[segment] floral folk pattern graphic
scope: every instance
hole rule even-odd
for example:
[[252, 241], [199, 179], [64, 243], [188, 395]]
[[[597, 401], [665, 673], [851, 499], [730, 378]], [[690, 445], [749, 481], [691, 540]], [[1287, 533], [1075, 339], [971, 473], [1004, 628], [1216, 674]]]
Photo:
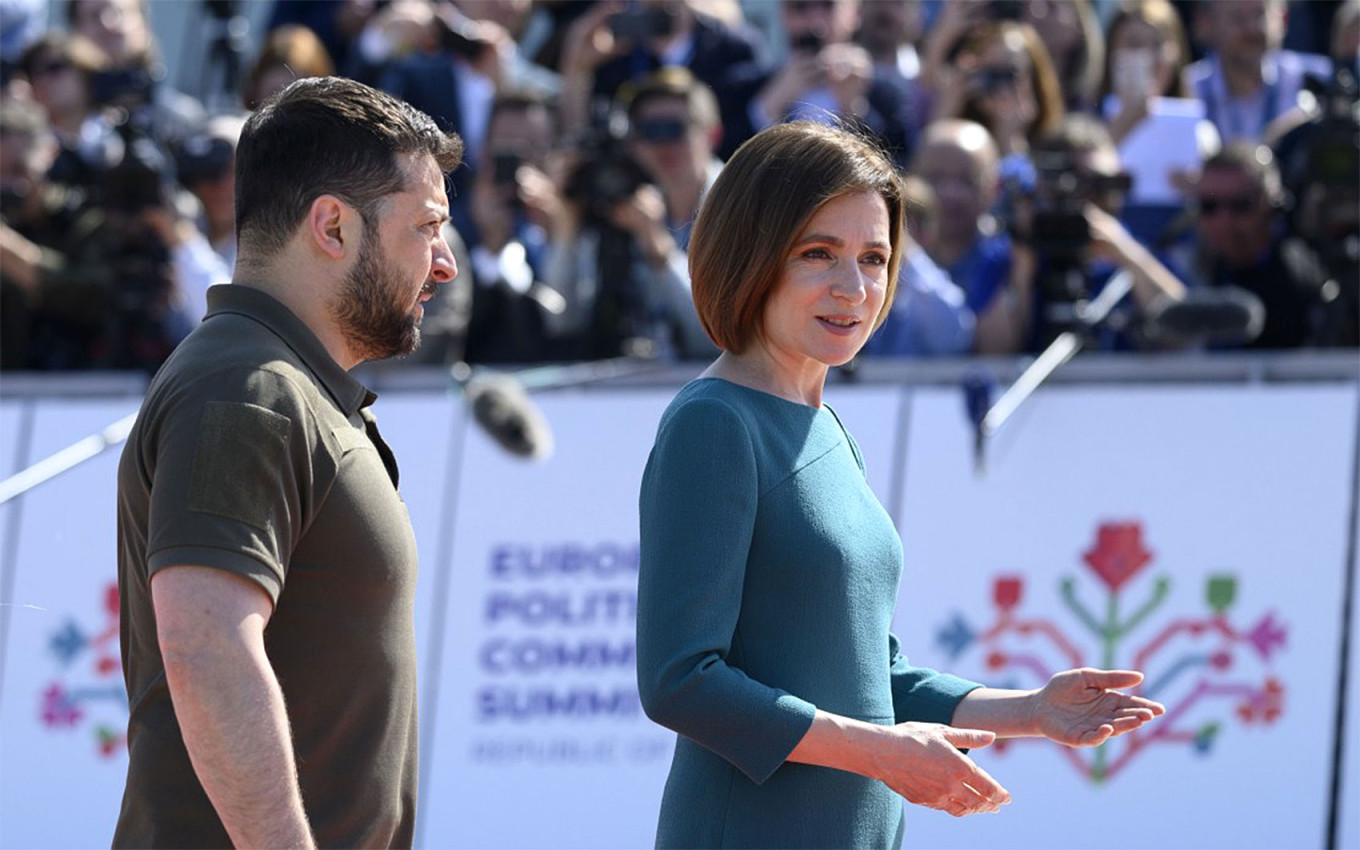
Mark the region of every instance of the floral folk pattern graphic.
[[[50, 730], [75, 729], [96, 714], [103, 716], [111, 713], [95, 707], [111, 705], [115, 707], [113, 714], [126, 719], [126, 700], [118, 652], [119, 622], [119, 598], [116, 584], [110, 583], [104, 588], [102, 603], [103, 624], [98, 630], [88, 631], [72, 617], [49, 637], [48, 648], [62, 668], [62, 677], [50, 683], [41, 693], [39, 711], [41, 722]], [[92, 727], [95, 746], [101, 756], [111, 758], [125, 748], [124, 726], [95, 720]]]
[[[1205, 755], [1223, 731], [1225, 713], [1244, 725], [1271, 725], [1284, 711], [1284, 686], [1271, 672], [1274, 655], [1285, 645], [1288, 630], [1268, 611], [1246, 629], [1233, 623], [1238, 580], [1230, 574], [1209, 575], [1204, 586], [1206, 611], [1202, 616], [1171, 619], [1160, 627], [1139, 633], [1152, 635], [1128, 654], [1121, 653], [1135, 631], [1167, 601], [1173, 585], [1169, 575], [1156, 575], [1138, 605], [1131, 602], [1156, 554], [1145, 546], [1141, 522], [1101, 523], [1094, 543], [1083, 555], [1083, 563], [1105, 594], [1104, 613], [1098, 616], [1083, 600], [1077, 577], [1065, 576], [1058, 585], [1063, 605], [1100, 646], [1098, 657], [1089, 659], [1063, 626], [1048, 617], [1025, 618], [1020, 609], [1026, 586], [1022, 576], [998, 575], [993, 584], [994, 621], [985, 628], [975, 628], [959, 612], [937, 632], [936, 641], [953, 660], [979, 650], [989, 671], [1011, 674], [1010, 687], [1042, 685], [1055, 671], [1045, 658], [1056, 655], [1062, 667], [1097, 666], [1112, 668], [1127, 666], [1147, 674], [1138, 693], [1165, 703], [1168, 713], [1156, 722], [1089, 751], [1059, 748], [1074, 767], [1097, 785], [1111, 779], [1150, 745], [1184, 744]], [[1259, 679], [1241, 670], [1248, 667], [1265, 668]], [[1231, 709], [1214, 718], [1214, 706], [1225, 703]]]

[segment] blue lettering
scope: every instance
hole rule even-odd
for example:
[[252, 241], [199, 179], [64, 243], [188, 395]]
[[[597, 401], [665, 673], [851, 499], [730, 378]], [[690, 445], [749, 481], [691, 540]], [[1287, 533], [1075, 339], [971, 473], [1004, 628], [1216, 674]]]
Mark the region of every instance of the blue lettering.
[[501, 544], [492, 547], [489, 558], [489, 568], [492, 576], [499, 580], [537, 579], [555, 576], [606, 578], [636, 576], [639, 560], [639, 548], [637, 544], [623, 545], [605, 542], [591, 547], [575, 543], [548, 545], [537, 549], [520, 545]]
[[518, 672], [533, 673], [546, 670], [620, 668], [631, 668], [636, 661], [633, 641], [622, 641], [615, 644], [601, 640], [570, 643], [564, 641], [542, 640], [533, 638], [516, 641], [496, 637], [481, 646], [480, 660], [483, 670], [495, 674]]
[[485, 687], [477, 693], [478, 719], [487, 722], [503, 719], [522, 721], [555, 717], [576, 718], [608, 717], [619, 718], [631, 718], [641, 715], [640, 702], [635, 689], [630, 686], [604, 691], [586, 687], [575, 687], [565, 690], [542, 688], [517, 689], [508, 687]]

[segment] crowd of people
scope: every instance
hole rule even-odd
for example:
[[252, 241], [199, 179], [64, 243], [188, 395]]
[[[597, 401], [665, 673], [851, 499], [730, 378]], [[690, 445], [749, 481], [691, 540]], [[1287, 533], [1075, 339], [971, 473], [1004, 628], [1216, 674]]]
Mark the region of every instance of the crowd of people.
[[[1059, 332], [1081, 327], [1101, 350], [1336, 347], [1360, 343], [1360, 158], [1356, 117], [1360, 0], [1208, 0], [783, 0], [777, 4], [726, 0], [387, 0], [275, 0], [253, 49], [222, 37], [196, 53], [227, 55], [228, 97], [177, 91], [169, 82], [150, 24], [158, 5], [147, 0], [68, 0], [62, 21], [47, 21], [47, 2], [6, 3], [0, 107], [0, 367], [6, 370], [155, 369], [205, 314], [207, 286], [229, 280], [235, 259], [233, 155], [244, 117], [296, 77], [341, 75], [379, 87], [427, 113], [465, 143], [465, 163], [450, 176], [448, 237], [461, 271], [427, 311], [417, 363], [517, 363], [610, 358], [709, 359], [716, 354], [692, 303], [687, 249], [691, 223], [727, 158], [760, 129], [796, 118], [854, 127], [874, 138], [909, 177], [908, 249], [893, 310], [864, 353], [879, 356], [1010, 354], [1039, 351]], [[1168, 306], [1216, 290], [1250, 304], [1259, 319], [1251, 331], [1197, 335], [1186, 321], [1158, 325]], [[1080, 307], [1119, 276], [1130, 292], [1098, 327], [1086, 327]], [[203, 3], [218, 20], [232, 20], [243, 3]]]

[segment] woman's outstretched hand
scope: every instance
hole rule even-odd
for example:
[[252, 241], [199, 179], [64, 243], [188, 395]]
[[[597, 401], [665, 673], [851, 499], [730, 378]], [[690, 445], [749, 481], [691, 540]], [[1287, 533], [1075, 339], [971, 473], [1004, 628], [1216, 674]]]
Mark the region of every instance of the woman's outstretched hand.
[[1045, 686], [1035, 693], [1033, 718], [1036, 732], [1054, 741], [1074, 747], [1099, 745], [1112, 737], [1129, 732], [1165, 713], [1165, 707], [1152, 700], [1124, 693], [1120, 689], [1135, 687], [1143, 681], [1143, 675], [1137, 671], [1079, 668], [1056, 673]]

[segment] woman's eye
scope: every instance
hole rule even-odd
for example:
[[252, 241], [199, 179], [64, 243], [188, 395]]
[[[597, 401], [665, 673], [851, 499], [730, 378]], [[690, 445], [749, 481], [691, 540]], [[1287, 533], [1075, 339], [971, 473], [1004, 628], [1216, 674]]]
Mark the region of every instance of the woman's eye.
[[874, 253], [866, 256], [861, 260], [872, 265], [886, 265], [888, 261], [888, 258], [881, 254]]
[[812, 248], [803, 252], [802, 257], [810, 259], [828, 259], [830, 256], [829, 252], [822, 248]]

